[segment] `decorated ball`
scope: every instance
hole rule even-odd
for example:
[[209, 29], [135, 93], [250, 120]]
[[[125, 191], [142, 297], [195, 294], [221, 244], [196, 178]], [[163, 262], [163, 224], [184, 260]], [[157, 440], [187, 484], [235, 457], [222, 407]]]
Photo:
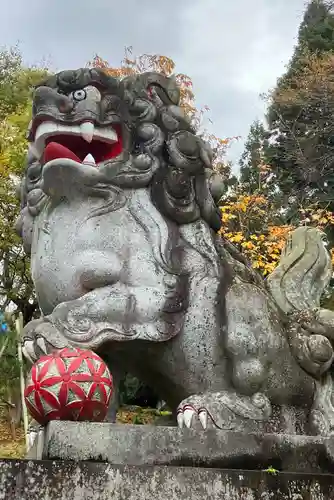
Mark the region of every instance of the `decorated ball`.
[[33, 418], [42, 425], [52, 420], [93, 421], [99, 422], [105, 419], [113, 390], [113, 384], [112, 377], [104, 361], [94, 352], [77, 348], [64, 348], [42, 357], [34, 364], [29, 375], [24, 395], [28, 410]]

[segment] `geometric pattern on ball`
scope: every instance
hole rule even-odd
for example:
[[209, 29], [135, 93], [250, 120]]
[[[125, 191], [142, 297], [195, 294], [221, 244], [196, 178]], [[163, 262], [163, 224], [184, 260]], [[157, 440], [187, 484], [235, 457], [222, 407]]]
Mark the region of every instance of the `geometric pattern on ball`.
[[102, 359], [92, 351], [75, 348], [64, 348], [42, 357], [34, 364], [29, 375], [24, 395], [27, 407], [32, 417], [39, 423], [43, 425], [52, 420], [99, 421], [103, 421], [106, 416], [113, 390], [113, 380], [108, 368]]

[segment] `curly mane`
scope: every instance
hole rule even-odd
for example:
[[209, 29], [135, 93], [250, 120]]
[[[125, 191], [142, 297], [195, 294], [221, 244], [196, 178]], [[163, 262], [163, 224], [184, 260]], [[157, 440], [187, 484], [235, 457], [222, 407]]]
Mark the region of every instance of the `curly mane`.
[[267, 283], [270, 291], [280, 308], [286, 313], [319, 307], [321, 296], [325, 289], [328, 285], [332, 275], [332, 268], [331, 259], [325, 243], [326, 238], [325, 234], [317, 229], [308, 227], [299, 227], [290, 234], [282, 253], [279, 265], [269, 277]]

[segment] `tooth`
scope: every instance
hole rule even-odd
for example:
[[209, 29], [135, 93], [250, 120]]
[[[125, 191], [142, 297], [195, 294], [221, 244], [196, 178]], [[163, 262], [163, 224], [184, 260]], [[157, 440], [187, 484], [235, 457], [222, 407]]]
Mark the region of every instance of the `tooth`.
[[85, 158], [83, 161], [84, 164], [91, 164], [96, 165], [96, 163], [94, 157], [89, 153]]
[[27, 352], [24, 346], [22, 346], [22, 353], [24, 357], [25, 358], [32, 363], [33, 363], [33, 362]]
[[82, 137], [88, 142], [90, 143], [92, 141], [94, 133], [94, 123], [90, 122], [85, 122], [80, 125], [80, 129]]
[[199, 412], [198, 416], [200, 421], [203, 428], [204, 429], [208, 428], [207, 427], [207, 425], [208, 415], [206, 410], [203, 410]]
[[178, 426], [179, 428], [183, 428], [184, 420], [183, 412], [179, 412], [177, 415], [177, 420]]
[[39, 337], [37, 340], [37, 344], [40, 349], [41, 349], [43, 353], [47, 354], [47, 350], [46, 346], [45, 341], [42, 337]]
[[195, 413], [195, 410], [187, 408], [184, 412], [184, 422], [186, 427], [189, 428], [191, 427], [191, 425], [194, 413]]

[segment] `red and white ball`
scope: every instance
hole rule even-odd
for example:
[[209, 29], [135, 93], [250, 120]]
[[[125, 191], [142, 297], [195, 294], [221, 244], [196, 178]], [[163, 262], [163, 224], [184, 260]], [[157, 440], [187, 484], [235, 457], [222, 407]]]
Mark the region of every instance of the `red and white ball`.
[[39, 423], [43, 425], [52, 420], [97, 421], [103, 421], [106, 416], [113, 390], [113, 384], [112, 377], [104, 361], [92, 351], [75, 348], [65, 348], [41, 357], [32, 367], [24, 394], [27, 407], [32, 417]]

